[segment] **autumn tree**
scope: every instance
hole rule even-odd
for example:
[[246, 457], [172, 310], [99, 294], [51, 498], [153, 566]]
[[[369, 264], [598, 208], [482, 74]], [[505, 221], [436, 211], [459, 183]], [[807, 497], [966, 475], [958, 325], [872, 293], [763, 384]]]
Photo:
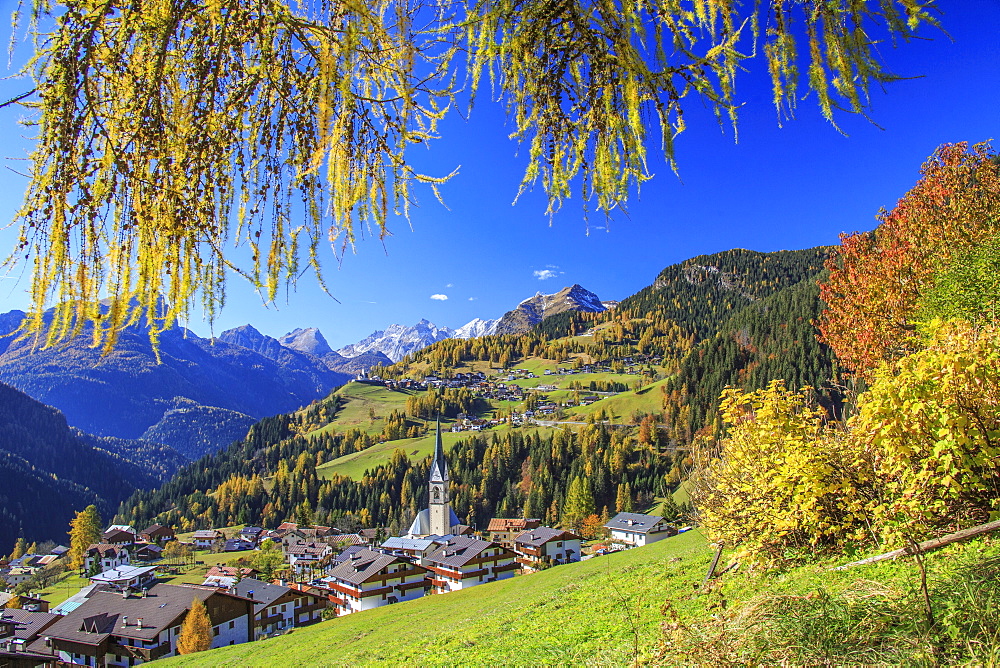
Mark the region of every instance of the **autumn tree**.
[[618, 485], [615, 505], [617, 512], [633, 512], [633, 507], [631, 487], [626, 481]]
[[[821, 297], [827, 306], [819, 324], [824, 340], [832, 346], [841, 362], [862, 376], [871, 376], [880, 362], [895, 360], [920, 348], [916, 319], [924, 306], [932, 313], [947, 314], [943, 306], [960, 295], [937, 282], [951, 272], [965, 270], [990, 269], [993, 258], [968, 256], [978, 245], [1000, 236], [1000, 224], [996, 213], [1000, 208], [1000, 175], [996, 154], [988, 144], [943, 144], [922, 167], [920, 181], [888, 212], [879, 213], [880, 224], [874, 231], [844, 235], [840, 246], [828, 262], [829, 277], [821, 286]], [[993, 302], [967, 300], [962, 302], [964, 311]], [[926, 304], [925, 296], [936, 290], [941, 296]], [[963, 285], [961, 277], [952, 275], [949, 285]], [[990, 281], [987, 274], [980, 279]]]
[[19, 537], [16, 541], [13, 551], [10, 556], [11, 560], [17, 559], [25, 555], [27, 547], [25, 539], [23, 537]]
[[[693, 2], [690, 7], [652, 0], [629, 2], [484, 0], [454, 5], [418, 0], [294, 3], [285, 0], [99, 3], [32, 1], [28, 26], [36, 51], [26, 69], [36, 88], [18, 99], [36, 112], [37, 144], [31, 156], [30, 181], [19, 218], [22, 233], [7, 263], [30, 262], [32, 306], [25, 327], [49, 344], [92, 323], [95, 341], [111, 346], [121, 329], [145, 315], [154, 338], [200, 302], [210, 319], [224, 303], [224, 274], [232, 269], [252, 282], [271, 301], [309, 267], [321, 278], [318, 247], [329, 238], [339, 252], [352, 246], [360, 229], [385, 236], [390, 215], [408, 212], [414, 183], [427, 184], [434, 193], [447, 175], [421, 175], [410, 164], [408, 148], [433, 142], [446, 112], [473, 104], [488, 73], [492, 97], [508, 108], [515, 139], [528, 145], [522, 191], [541, 181], [552, 213], [574, 192], [606, 213], [622, 205], [639, 184], [649, 179], [647, 146], [657, 139], [673, 165], [674, 139], [688, 124], [685, 108], [707, 104], [721, 121], [735, 124], [740, 103], [735, 84], [747, 54], [761, 54], [768, 65], [779, 120], [792, 116], [806, 86], [829, 121], [836, 110], [864, 111], [869, 87], [896, 79], [881, 63], [877, 35], [909, 40], [932, 19], [933, 3], [913, 0]], [[249, 248], [245, 265], [225, 249], [231, 242]], [[43, 308], [56, 303], [55, 318], [43, 320]]]
[[95, 505], [89, 505], [82, 511], [77, 513], [71, 522], [70, 539], [69, 564], [71, 569], [78, 569], [83, 566], [86, 549], [92, 544], [99, 543], [102, 535], [102, 527], [101, 518]]
[[194, 598], [186, 616], [183, 621], [177, 643], [177, 653], [183, 655], [203, 651], [210, 649], [212, 640], [212, 625], [206, 607], [200, 599]]

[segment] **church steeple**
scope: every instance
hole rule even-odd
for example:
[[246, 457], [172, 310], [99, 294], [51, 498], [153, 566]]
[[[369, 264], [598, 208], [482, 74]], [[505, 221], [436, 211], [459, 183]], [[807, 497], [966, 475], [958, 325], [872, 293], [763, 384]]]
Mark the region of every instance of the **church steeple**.
[[443, 450], [440, 420], [438, 415], [437, 423], [435, 449], [429, 472], [429, 524], [430, 534], [445, 535], [451, 533], [451, 515], [449, 493], [449, 476]]

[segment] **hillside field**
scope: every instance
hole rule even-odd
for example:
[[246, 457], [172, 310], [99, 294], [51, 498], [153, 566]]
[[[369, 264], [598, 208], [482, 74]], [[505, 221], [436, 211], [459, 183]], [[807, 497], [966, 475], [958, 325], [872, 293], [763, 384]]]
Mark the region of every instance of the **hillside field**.
[[169, 660], [178, 665], [403, 665], [508, 664], [531, 665], [578, 664], [625, 665], [632, 660], [638, 632], [639, 655], [645, 657], [656, 644], [664, 597], [685, 599], [685, 607], [697, 605], [690, 596], [693, 586], [699, 584], [712, 554], [699, 534], [692, 531], [648, 546], [443, 595], [432, 596], [347, 616], [295, 631], [289, 636]]

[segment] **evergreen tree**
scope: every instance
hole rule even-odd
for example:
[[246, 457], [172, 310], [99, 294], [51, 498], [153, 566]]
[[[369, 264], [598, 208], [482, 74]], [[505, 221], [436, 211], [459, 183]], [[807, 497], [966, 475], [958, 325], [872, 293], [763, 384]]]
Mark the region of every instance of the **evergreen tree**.
[[70, 539], [70, 568], [78, 569], [84, 564], [84, 553], [89, 546], [100, 541], [102, 534], [101, 528], [102, 524], [97, 508], [93, 505], [89, 505], [82, 512], [78, 512], [71, 522]]
[[177, 652], [182, 655], [198, 652], [210, 649], [212, 634], [212, 625], [206, 607], [200, 599], [194, 598], [190, 608], [183, 622], [177, 644]]
[[563, 525], [573, 530], [578, 530], [585, 518], [594, 512], [594, 499], [588, 480], [583, 476], [578, 476], [571, 482], [566, 498], [562, 519]]

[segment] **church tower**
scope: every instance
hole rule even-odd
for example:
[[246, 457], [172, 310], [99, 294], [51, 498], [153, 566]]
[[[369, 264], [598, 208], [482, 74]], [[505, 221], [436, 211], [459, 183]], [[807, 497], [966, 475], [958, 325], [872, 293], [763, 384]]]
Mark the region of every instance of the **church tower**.
[[429, 533], [443, 536], [451, 533], [451, 515], [449, 492], [449, 479], [446, 460], [443, 452], [440, 419], [438, 416], [434, 456], [431, 463], [429, 479]]

